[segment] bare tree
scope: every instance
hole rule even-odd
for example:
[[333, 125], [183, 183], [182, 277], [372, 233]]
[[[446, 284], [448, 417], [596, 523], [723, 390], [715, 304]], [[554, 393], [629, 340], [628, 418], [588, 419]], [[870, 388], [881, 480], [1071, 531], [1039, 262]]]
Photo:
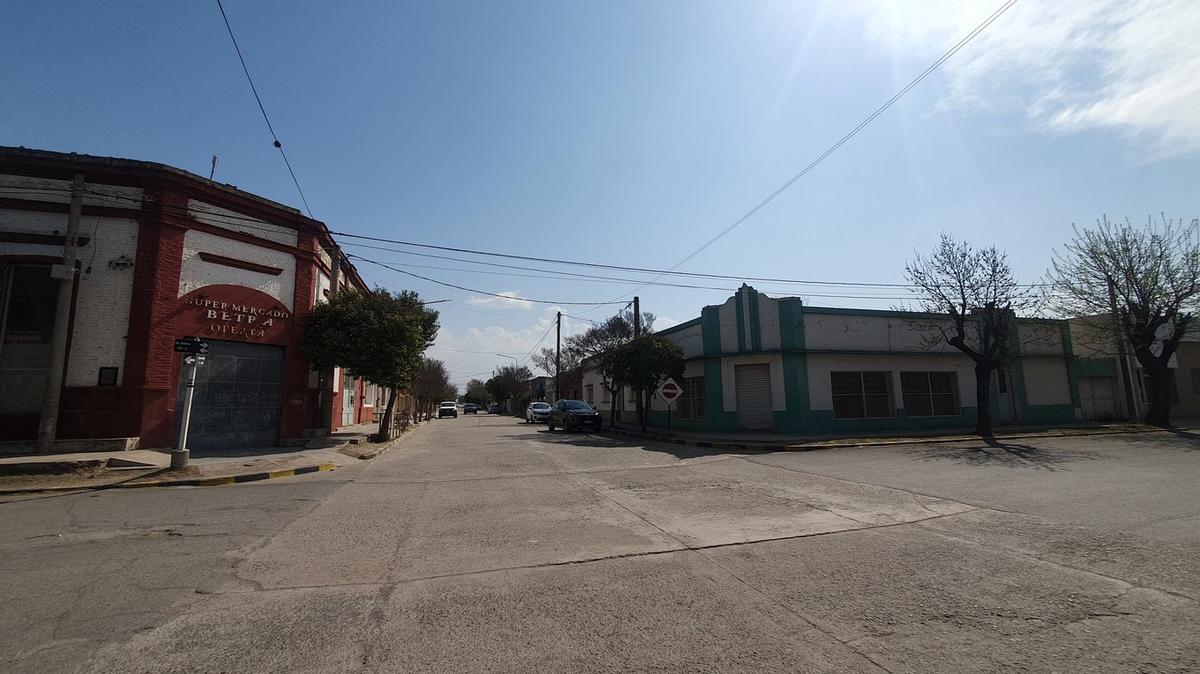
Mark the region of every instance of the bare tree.
[[1009, 340], [1014, 336], [1017, 311], [1027, 311], [1033, 306], [1035, 298], [1029, 289], [1018, 284], [1008, 263], [1006, 253], [994, 247], [976, 249], [965, 241], [958, 241], [943, 232], [938, 246], [930, 256], [918, 255], [905, 268], [906, 277], [920, 297], [917, 305], [926, 313], [940, 315], [935, 319], [913, 322], [925, 334], [929, 344], [945, 342], [972, 359], [975, 371], [977, 415], [976, 433], [985, 438], [992, 437], [990, 382], [993, 372], [1006, 364], [1010, 356]]
[[1115, 223], [1102, 216], [1094, 229], [1074, 228], [1074, 239], [1061, 251], [1055, 251], [1048, 277], [1054, 287], [1056, 308], [1065, 315], [1080, 317], [1130, 343], [1137, 360], [1150, 378], [1150, 407], [1144, 419], [1148, 424], [1169, 426], [1171, 387], [1171, 374], [1168, 363], [1193, 320], [1200, 301], [1200, 220], [1169, 220], [1163, 215], [1160, 224], [1149, 218], [1145, 227], [1136, 227], [1127, 219], [1122, 223]]

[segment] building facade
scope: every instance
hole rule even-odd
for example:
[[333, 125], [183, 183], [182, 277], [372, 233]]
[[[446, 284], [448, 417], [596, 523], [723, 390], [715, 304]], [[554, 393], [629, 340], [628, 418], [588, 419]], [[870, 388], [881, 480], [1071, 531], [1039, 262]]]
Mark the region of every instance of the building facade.
[[[935, 339], [938, 316], [908, 312], [808, 307], [798, 297], [770, 298], [745, 284], [724, 304], [703, 308], [700, 318], [657, 332], [681, 347], [685, 358], [683, 394], [672, 407], [672, 427], [719, 432], [744, 431], [827, 434], [869, 431], [973, 427], [978, 413], [973, 361], [939, 339]], [[1081, 415], [1077, 373], [1068, 324], [1064, 321], [1020, 319], [1017, 323], [1012, 362], [991, 381], [991, 412], [995, 424], [1039, 424], [1075, 422]], [[598, 373], [589, 371], [583, 381], [585, 397], [605, 413], [610, 409], [609, 393]], [[616, 402], [620, 420], [633, 419], [633, 394], [624, 389]], [[660, 426], [666, 423], [667, 408], [660, 398], [651, 399], [650, 424]]]
[[337, 370], [324, 382], [299, 352], [302, 318], [334, 288], [365, 288], [355, 269], [342, 259], [335, 272], [333, 241], [326, 226], [291, 208], [175, 168], [148, 162], [0, 147], [0, 440], [31, 440], [35, 435], [45, 390], [59, 283], [50, 273], [62, 263], [73, 175], [83, 176], [82, 209], [58, 427], [58, 438], [129, 438], [140, 447], [170, 447], [176, 443], [186, 369], [172, 347], [176, 338], [199, 337], [211, 344], [205, 363], [199, 370], [188, 445], [198, 450], [271, 446], [372, 419], [380, 391]]

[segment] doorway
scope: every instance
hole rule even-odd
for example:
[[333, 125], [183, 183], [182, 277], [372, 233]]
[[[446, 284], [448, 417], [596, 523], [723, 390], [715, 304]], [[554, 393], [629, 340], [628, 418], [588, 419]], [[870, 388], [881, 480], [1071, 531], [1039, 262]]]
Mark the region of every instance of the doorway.
[[997, 387], [997, 406], [996, 423], [1013, 423], [1017, 421], [1016, 402], [1011, 371], [1007, 368], [996, 369]]
[[[214, 340], [208, 340], [209, 348], [205, 364], [198, 368], [187, 447], [194, 451], [221, 451], [276, 446], [279, 436], [283, 359], [283, 347], [278, 346]], [[183, 404], [189, 368], [181, 365], [176, 420], [176, 438], [182, 419]]]
[[354, 425], [356, 422], [355, 413], [356, 405], [355, 394], [356, 390], [355, 383], [355, 378], [351, 376], [343, 370], [344, 376], [342, 383], [342, 426]]
[[60, 281], [51, 278], [49, 265], [0, 265], [0, 439], [25, 440], [35, 439], [46, 388]]
[[773, 405], [769, 364], [735, 365], [735, 394], [739, 429], [752, 430], [769, 430], [773, 425]]

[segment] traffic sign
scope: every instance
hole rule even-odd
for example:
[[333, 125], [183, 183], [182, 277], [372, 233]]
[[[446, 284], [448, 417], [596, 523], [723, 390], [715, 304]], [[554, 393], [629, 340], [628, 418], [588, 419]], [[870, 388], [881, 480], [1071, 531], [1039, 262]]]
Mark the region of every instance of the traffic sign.
[[662, 383], [656, 393], [669, 405], [682, 394], [681, 388], [672, 378], [668, 378], [665, 382]]
[[209, 349], [209, 344], [197, 337], [185, 337], [187, 338], [176, 339], [174, 343], [174, 351], [183, 353], [194, 354], [207, 354]]

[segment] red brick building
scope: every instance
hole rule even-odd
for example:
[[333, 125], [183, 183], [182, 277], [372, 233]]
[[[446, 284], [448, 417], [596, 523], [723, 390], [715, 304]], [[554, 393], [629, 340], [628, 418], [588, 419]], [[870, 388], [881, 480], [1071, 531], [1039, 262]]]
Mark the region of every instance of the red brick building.
[[58, 430], [58, 438], [136, 438], [140, 447], [170, 447], [176, 443], [181, 397], [181, 356], [172, 350], [176, 338], [199, 336], [212, 348], [198, 376], [189, 445], [198, 450], [276, 445], [349, 424], [371, 421], [382, 393], [374, 386], [335, 370], [332, 382], [324, 382], [299, 352], [302, 319], [332, 288], [367, 287], [350, 263], [333, 264], [334, 242], [326, 226], [294, 209], [175, 168], [150, 162], [0, 147], [0, 440], [33, 440], [44, 395], [59, 282], [51, 277], [51, 265], [61, 264], [73, 175], [82, 175], [85, 184]]

